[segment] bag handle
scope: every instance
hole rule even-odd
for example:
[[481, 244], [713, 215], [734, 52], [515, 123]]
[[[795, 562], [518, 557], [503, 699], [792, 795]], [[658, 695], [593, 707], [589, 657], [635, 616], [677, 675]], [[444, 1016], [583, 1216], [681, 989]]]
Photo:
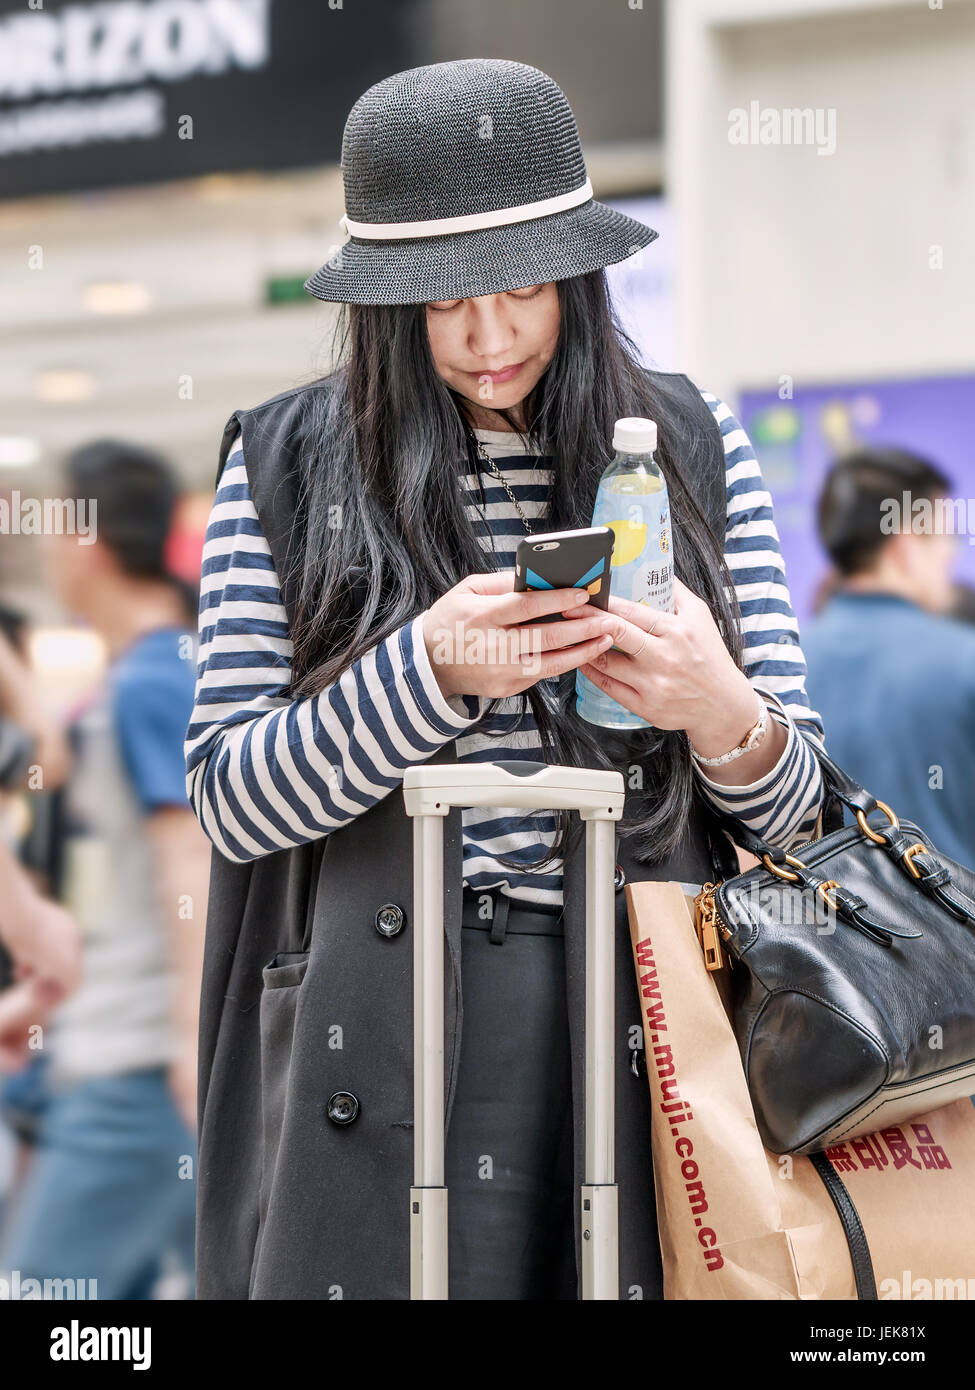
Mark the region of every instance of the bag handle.
[[[957, 919], [975, 926], [975, 902], [953, 882], [950, 870], [931, 846], [902, 830], [893, 810], [850, 777], [814, 738], [806, 740], [819, 760], [826, 792], [823, 813], [823, 835], [843, 826], [842, 806], [852, 809], [864, 838], [882, 849], [913, 884], [937, 901]], [[825, 900], [849, 923], [888, 947], [893, 936], [918, 936], [920, 932], [897, 932], [872, 920], [862, 899], [846, 892], [839, 884], [820, 875], [782, 847], [770, 844], [734, 815], [707, 803], [707, 809], [720, 831], [725, 831], [731, 840], [759, 859], [773, 873], [785, 880], [822, 892]], [[720, 835], [711, 838], [714, 863], [720, 877], [734, 877], [741, 871], [728, 846], [723, 854]], [[867, 816], [877, 808], [886, 814], [889, 824], [882, 829], [868, 825]]]
[[[823, 835], [842, 826], [844, 805], [863, 819], [878, 807], [889, 809], [845, 772], [814, 739], [807, 739], [820, 764], [826, 794], [823, 809]], [[712, 806], [711, 811], [722, 829], [726, 830], [735, 843], [760, 859], [769, 856], [776, 865], [784, 863], [785, 851], [768, 843], [736, 816]]]

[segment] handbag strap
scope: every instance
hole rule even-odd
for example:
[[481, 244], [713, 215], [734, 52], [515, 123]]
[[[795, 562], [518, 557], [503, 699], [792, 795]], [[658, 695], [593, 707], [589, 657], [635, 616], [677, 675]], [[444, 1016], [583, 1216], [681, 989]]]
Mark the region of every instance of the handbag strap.
[[[701, 793], [700, 798], [712, 831], [713, 858], [719, 878], [731, 877], [740, 872], [737, 859], [722, 836], [713, 832], [725, 831], [731, 840], [761, 860], [768, 856], [777, 867], [785, 864], [786, 849], [768, 843], [737, 816], [716, 806]], [[825, 791], [823, 807], [823, 835], [842, 827], [843, 821], [843, 805], [867, 815], [879, 805], [878, 801], [852, 778], [830, 757], [816, 740], [810, 739], [808, 743], [820, 762]]]
[[[934, 899], [956, 919], [975, 927], [975, 902], [953, 881], [950, 869], [938, 856], [936, 850], [901, 828], [893, 812], [846, 773], [814, 738], [806, 741], [820, 762], [826, 792], [823, 815], [823, 835], [841, 827], [843, 805], [855, 812], [863, 837], [885, 852], [912, 885]], [[758, 858], [777, 875], [804, 888], [831, 891], [835, 908], [846, 920], [882, 944], [889, 945], [892, 936], [918, 936], [921, 931], [901, 932], [873, 921], [863, 901], [808, 867], [783, 847], [770, 844], [737, 817], [707, 802], [706, 810], [719, 832], [724, 830], [731, 840]], [[729, 848], [722, 854], [722, 836], [711, 834], [712, 856], [719, 879], [736, 876], [740, 870]], [[878, 807], [888, 816], [888, 826], [867, 826], [866, 817]]]
[[[817, 740], [812, 738], [805, 740], [819, 761], [825, 790], [823, 820], [824, 834], [842, 825], [842, 809], [845, 805], [855, 814], [861, 811], [865, 818], [882, 803], [852, 778], [833, 760]], [[715, 808], [715, 814], [737, 843], [760, 858], [765, 854], [770, 854], [775, 862], [779, 862], [771, 846], [734, 815]], [[780, 856], [785, 852], [778, 850]]]
[[820, 1152], [808, 1155], [812, 1164], [824, 1183], [840, 1219], [848, 1245], [853, 1268], [858, 1299], [862, 1301], [878, 1301], [878, 1295], [869, 1247], [859, 1215], [844, 1183], [825, 1154]]

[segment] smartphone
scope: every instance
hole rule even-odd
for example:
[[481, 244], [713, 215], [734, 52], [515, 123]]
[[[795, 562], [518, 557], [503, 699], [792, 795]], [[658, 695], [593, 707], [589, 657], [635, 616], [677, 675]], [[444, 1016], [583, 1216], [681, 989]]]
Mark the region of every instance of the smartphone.
[[[528, 536], [520, 541], [516, 553], [514, 591], [521, 592], [571, 587], [588, 589], [590, 603], [608, 612], [611, 578], [611, 559], [615, 537], [611, 527], [597, 526], [588, 528]], [[563, 615], [560, 611], [534, 619], [532, 623], [561, 620]]]

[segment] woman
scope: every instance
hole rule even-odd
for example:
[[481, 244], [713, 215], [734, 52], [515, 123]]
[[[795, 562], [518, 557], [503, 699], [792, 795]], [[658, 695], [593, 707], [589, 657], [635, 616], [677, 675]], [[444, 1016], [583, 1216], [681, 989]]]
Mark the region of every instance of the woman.
[[[628, 778], [617, 874], [700, 882], [713, 874], [704, 806], [733, 811], [777, 844], [813, 833], [823, 794], [810, 739], [823, 734], [803, 690], [804, 667], [770, 506], [751, 447], [727, 407], [686, 380], [641, 369], [609, 308], [603, 268], [649, 243], [657, 233], [593, 201], [572, 114], [559, 87], [539, 70], [503, 60], [459, 60], [397, 74], [367, 91], [350, 113], [342, 143], [348, 240], [306, 286], [318, 298], [347, 304], [334, 374], [230, 418], [204, 557], [197, 706], [187, 737], [188, 792], [214, 847], [202, 1010], [198, 1267], [199, 1297], [406, 1298], [412, 1151], [411, 837], [399, 790], [406, 768], [427, 761], [523, 759], [622, 767]], [[582, 866], [566, 814], [471, 809], [446, 818], [447, 1092], [451, 1298], [575, 1299], [579, 1242]], [[513, 553], [522, 534], [588, 525], [616, 417], [656, 418], [674, 519], [677, 608], [671, 616], [614, 600], [610, 620], [568, 590], [514, 596]], [[621, 1285], [627, 1297], [661, 1297], [650, 1163], [648, 1089], [637, 1047], [639, 1015], [622, 894], [617, 892], [617, 1168], [621, 1209]], [[625, 738], [586, 726], [573, 711], [577, 669], [656, 727]], [[519, 660], [516, 627], [553, 611], [565, 619], [535, 626]]]

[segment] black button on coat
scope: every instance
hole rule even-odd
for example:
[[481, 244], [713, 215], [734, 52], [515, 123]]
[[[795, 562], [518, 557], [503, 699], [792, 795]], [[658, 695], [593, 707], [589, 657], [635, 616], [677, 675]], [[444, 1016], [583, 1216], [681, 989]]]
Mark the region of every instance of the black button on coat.
[[376, 913], [375, 922], [376, 928], [383, 936], [390, 938], [398, 934], [402, 929], [405, 923], [405, 914], [403, 910], [398, 904], [390, 903], [384, 903]]
[[[407, 1299], [409, 1295], [409, 1201], [413, 1156], [412, 931], [385, 932], [396, 922], [389, 905], [412, 905], [412, 827], [398, 788], [353, 822], [316, 841], [239, 865], [212, 853], [200, 1031], [197, 1294], [200, 1299]], [[662, 1298], [650, 1149], [650, 1106], [646, 1076], [633, 1068], [630, 1047], [642, 1020], [622, 890], [615, 894], [617, 921], [616, 1143], [621, 1225], [620, 1298]], [[309, 392], [331, 389], [327, 381], [289, 391], [251, 410], [234, 412], [224, 432], [219, 469], [241, 431], [249, 485], [280, 576], [288, 576], [292, 527], [298, 507], [298, 464], [304, 406]], [[726, 509], [724, 456], [719, 428], [695, 386], [684, 376], [651, 373], [665, 404], [661, 432], [679, 421], [687, 476], [723, 550]], [[579, 833], [564, 865], [567, 1000], [571, 1035], [576, 1183], [583, 1181], [585, 839]], [[455, 808], [445, 819], [446, 1097], [449, 1124], [463, 1025], [461, 959], [462, 812]], [[706, 813], [697, 808], [679, 853], [651, 867], [634, 860], [631, 839], [617, 838], [616, 860], [628, 883], [644, 879], [702, 882], [713, 877]], [[429, 761], [457, 762], [453, 740]], [[284, 603], [293, 617], [295, 594], [285, 580]], [[623, 755], [617, 764], [627, 785], [628, 763]], [[581, 1238], [576, 1209], [577, 1260]]]

